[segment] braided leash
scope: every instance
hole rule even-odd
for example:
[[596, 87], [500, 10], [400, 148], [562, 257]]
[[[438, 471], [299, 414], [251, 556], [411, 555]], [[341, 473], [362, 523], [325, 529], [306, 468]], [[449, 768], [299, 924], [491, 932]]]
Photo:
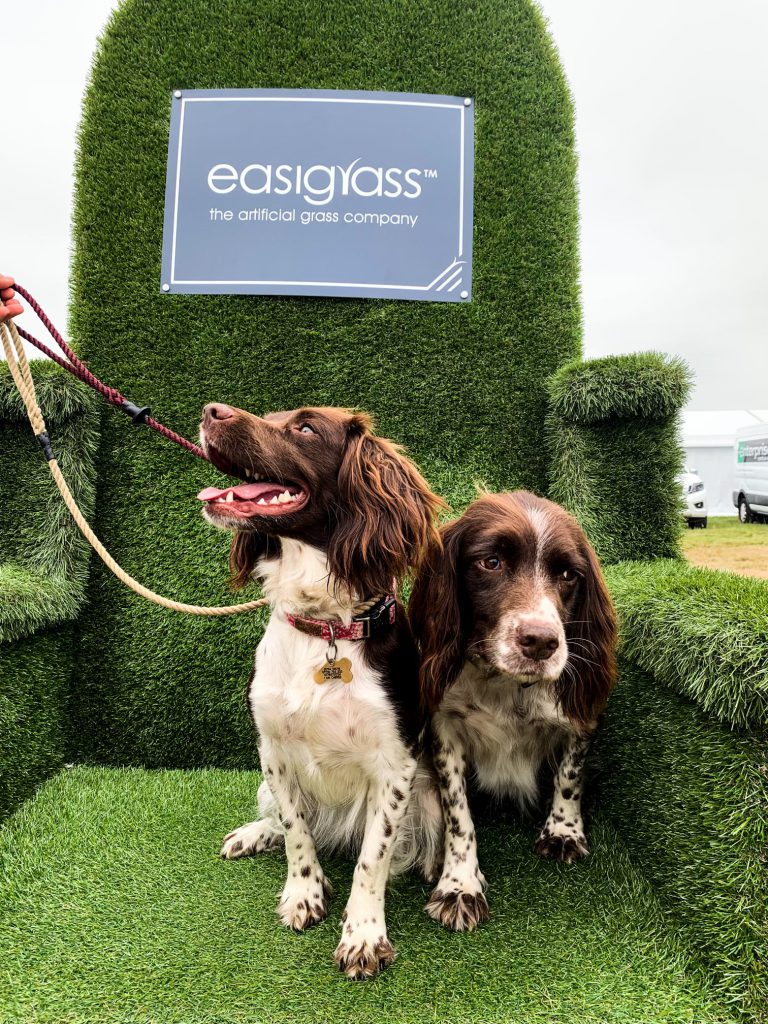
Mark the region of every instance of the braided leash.
[[139, 407], [127, 399], [116, 389], [105, 384], [91, 372], [68, 345], [41, 307], [26, 289], [14, 282], [14, 290], [24, 298], [46, 328], [66, 358], [61, 357], [23, 328], [14, 328], [20, 336], [54, 361], [60, 366], [98, 392], [110, 403], [131, 417], [135, 425], [145, 424], [167, 439], [183, 447], [191, 453], [206, 461], [207, 457], [201, 448], [152, 418], [149, 407]]
[[207, 616], [221, 616], [248, 612], [268, 604], [268, 599], [263, 598], [241, 604], [217, 607], [202, 606], [174, 601], [159, 595], [143, 585], [122, 569], [101, 543], [82, 514], [71, 492], [55, 457], [44, 419], [38, 403], [34, 383], [21, 337], [29, 341], [63, 367], [99, 392], [111, 403], [130, 413], [126, 406], [137, 410], [132, 416], [135, 422], [143, 422], [168, 439], [180, 444], [198, 457], [206, 459], [204, 451], [148, 416], [148, 410], [137, 409], [117, 391], [105, 385], [89, 371], [66, 344], [38, 305], [24, 289], [15, 284], [14, 289], [26, 299], [45, 325], [70, 362], [68, 363], [26, 332], [17, 328], [12, 319], [0, 322], [0, 337], [11, 374], [24, 403], [32, 429], [46, 457], [51, 474], [62, 497], [80, 531], [105, 564], [122, 582], [139, 595], [167, 609], [188, 614]]

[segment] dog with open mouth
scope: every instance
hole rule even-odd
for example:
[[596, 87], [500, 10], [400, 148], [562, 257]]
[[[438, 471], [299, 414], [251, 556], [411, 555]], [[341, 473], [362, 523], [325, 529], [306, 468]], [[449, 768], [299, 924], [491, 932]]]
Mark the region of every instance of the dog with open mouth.
[[527, 492], [481, 495], [460, 518], [442, 527], [443, 549], [416, 579], [409, 610], [422, 653], [421, 680], [424, 703], [431, 714], [434, 759], [444, 812], [445, 844], [442, 875], [425, 909], [430, 916], [452, 930], [472, 930], [489, 916], [468, 793], [468, 783], [494, 798], [512, 798], [524, 809], [536, 808], [547, 789], [553, 792], [535, 850], [545, 858], [571, 862], [588, 854], [581, 809], [585, 758], [601, 711], [616, 680], [616, 617], [596, 555], [581, 527], [562, 507]]
[[418, 752], [424, 725], [418, 691], [419, 656], [396, 589], [405, 574], [417, 570], [428, 552], [440, 543], [434, 519], [443, 504], [396, 444], [375, 435], [368, 415], [339, 408], [307, 408], [260, 417], [223, 404], [206, 405], [200, 432], [202, 446], [213, 465], [242, 483], [200, 492], [207, 521], [234, 532], [230, 560], [236, 585], [260, 578], [272, 612], [257, 652], [247, 700], [257, 731], [264, 780], [258, 791], [259, 818], [226, 835], [221, 855], [233, 859], [284, 846], [289, 870], [277, 911], [282, 923], [298, 931], [325, 919], [329, 887], [318, 859], [318, 850], [353, 848], [359, 853], [335, 959], [340, 969], [352, 979], [371, 978], [395, 959], [385, 924], [385, 888], [390, 873], [418, 866], [428, 879], [435, 875], [441, 853], [442, 820], [436, 785], [429, 762]]

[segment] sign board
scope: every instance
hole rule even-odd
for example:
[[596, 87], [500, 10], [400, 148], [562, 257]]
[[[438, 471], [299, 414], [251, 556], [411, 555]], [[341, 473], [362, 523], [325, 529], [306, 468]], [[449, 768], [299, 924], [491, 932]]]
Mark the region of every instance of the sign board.
[[166, 191], [161, 288], [164, 292], [376, 297], [465, 303], [471, 298], [474, 105], [470, 98], [400, 93], [261, 89], [176, 91], [173, 95]]
[[768, 437], [738, 441], [737, 454], [737, 461], [739, 464], [750, 463], [768, 463]]

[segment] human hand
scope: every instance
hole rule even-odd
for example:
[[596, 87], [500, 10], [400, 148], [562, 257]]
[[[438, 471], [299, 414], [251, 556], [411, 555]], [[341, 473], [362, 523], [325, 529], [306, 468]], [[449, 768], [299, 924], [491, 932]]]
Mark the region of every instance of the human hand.
[[13, 278], [8, 276], [0, 275], [0, 321], [6, 320], [18, 315], [23, 312], [23, 308], [20, 303], [16, 298], [13, 286], [15, 282]]

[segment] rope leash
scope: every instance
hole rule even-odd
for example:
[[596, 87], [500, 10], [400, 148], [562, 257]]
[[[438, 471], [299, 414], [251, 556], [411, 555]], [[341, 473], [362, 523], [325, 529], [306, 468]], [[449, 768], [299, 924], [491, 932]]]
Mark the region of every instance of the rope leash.
[[140, 407], [127, 399], [116, 389], [105, 384], [89, 370], [65, 341], [42, 308], [28, 291], [15, 282], [12, 288], [23, 297], [45, 327], [66, 358], [59, 356], [46, 345], [21, 327], [12, 326], [20, 336], [54, 361], [61, 367], [99, 393], [111, 404], [129, 416], [135, 425], [145, 424], [167, 439], [183, 447], [191, 453], [206, 461], [207, 457], [201, 448], [151, 417], [149, 406]]
[[168, 439], [176, 442], [198, 457], [206, 459], [203, 450], [148, 416], [149, 409], [138, 409], [117, 391], [105, 385], [89, 371], [66, 344], [33, 298], [18, 285], [14, 285], [15, 290], [24, 297], [40, 318], [69, 360], [69, 364], [25, 331], [18, 329], [12, 319], [0, 322], [0, 336], [10, 371], [24, 403], [32, 429], [46, 457], [51, 474], [62, 497], [80, 531], [107, 567], [127, 586], [141, 596], [167, 609], [188, 614], [207, 616], [222, 616], [248, 612], [269, 604], [268, 598], [263, 598], [240, 604], [217, 607], [203, 606], [174, 601], [159, 595], [143, 585], [121, 568], [104, 547], [85, 519], [72, 494], [55, 457], [44, 419], [38, 403], [34, 383], [21, 337], [26, 339], [64, 368], [99, 392], [111, 403], [131, 415], [134, 422], [143, 422]]

